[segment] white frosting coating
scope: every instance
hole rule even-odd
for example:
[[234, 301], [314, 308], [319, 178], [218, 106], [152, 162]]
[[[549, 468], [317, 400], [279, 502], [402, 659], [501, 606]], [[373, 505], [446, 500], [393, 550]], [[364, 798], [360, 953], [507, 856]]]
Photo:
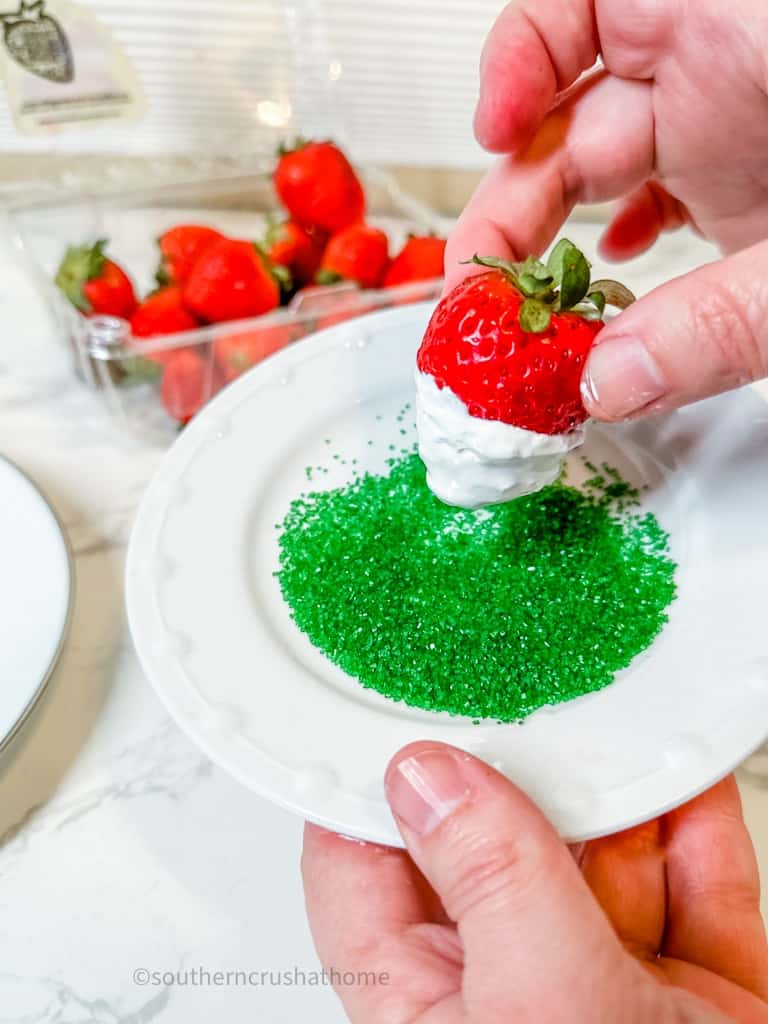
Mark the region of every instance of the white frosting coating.
[[432, 376], [417, 371], [417, 422], [420, 454], [428, 470], [428, 485], [435, 495], [449, 505], [471, 508], [506, 502], [541, 489], [557, 479], [565, 456], [584, 442], [584, 428], [580, 427], [567, 434], [550, 435], [534, 432], [498, 421], [487, 420], [471, 416], [463, 402], [447, 387], [440, 388]]

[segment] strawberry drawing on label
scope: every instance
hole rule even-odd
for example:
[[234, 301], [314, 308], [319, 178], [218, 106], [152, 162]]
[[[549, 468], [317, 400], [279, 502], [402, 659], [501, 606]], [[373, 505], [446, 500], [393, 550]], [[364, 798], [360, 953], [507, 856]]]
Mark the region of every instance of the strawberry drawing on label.
[[59, 22], [45, 11], [45, 0], [37, 0], [32, 3], [22, 0], [18, 10], [11, 13], [0, 14], [0, 19], [3, 25], [5, 46], [11, 58], [24, 69], [37, 76], [56, 83], [66, 84], [74, 81], [74, 59], [69, 41]]

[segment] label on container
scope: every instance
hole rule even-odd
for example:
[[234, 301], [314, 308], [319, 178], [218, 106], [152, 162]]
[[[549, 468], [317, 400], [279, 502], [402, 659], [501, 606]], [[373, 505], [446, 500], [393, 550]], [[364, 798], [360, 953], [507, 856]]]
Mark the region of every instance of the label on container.
[[43, 135], [110, 121], [135, 121], [143, 115], [146, 105], [141, 86], [132, 64], [109, 30], [89, 11], [67, 0], [16, 0], [12, 6], [0, 0], [0, 21], [2, 25], [0, 44], [0, 65], [14, 122], [20, 134]]

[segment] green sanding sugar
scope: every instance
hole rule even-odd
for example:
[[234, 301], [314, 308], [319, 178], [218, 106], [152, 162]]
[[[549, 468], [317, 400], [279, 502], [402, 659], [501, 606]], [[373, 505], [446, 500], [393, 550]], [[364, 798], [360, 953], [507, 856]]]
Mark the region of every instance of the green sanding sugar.
[[638, 505], [638, 492], [609, 467], [589, 467], [595, 474], [584, 493], [562, 482], [508, 504], [473, 512], [447, 508], [429, 492], [421, 460], [413, 453], [390, 460], [390, 471], [384, 476], [364, 475], [336, 490], [305, 495], [294, 501], [281, 527], [279, 583], [294, 620], [315, 646], [362, 685], [416, 707], [506, 722], [520, 720], [543, 705], [555, 704], [607, 686], [615, 675], [651, 644], [667, 621], [666, 610], [675, 596], [675, 565], [668, 553], [668, 537], [653, 515], [625, 511]]

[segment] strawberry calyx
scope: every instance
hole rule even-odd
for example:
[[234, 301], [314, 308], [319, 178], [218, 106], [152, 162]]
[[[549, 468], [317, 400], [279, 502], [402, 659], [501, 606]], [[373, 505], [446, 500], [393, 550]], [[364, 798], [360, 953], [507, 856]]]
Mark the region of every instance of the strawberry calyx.
[[267, 230], [265, 234], [262, 252], [265, 252], [274, 245], [287, 240], [289, 236], [285, 226], [285, 221], [279, 221], [272, 217], [267, 217]]
[[311, 140], [299, 135], [294, 138], [293, 142], [280, 142], [277, 153], [278, 157], [284, 157], [290, 155], [303, 149], [309, 145]]
[[322, 286], [331, 286], [342, 282], [346, 279], [339, 272], [328, 268], [321, 268], [317, 273], [315, 279], [315, 284]]
[[266, 244], [258, 242], [252, 242], [254, 248], [264, 267], [277, 284], [283, 293], [288, 293], [292, 291], [294, 283], [292, 274], [290, 268], [282, 264], [273, 263], [270, 259]]
[[55, 277], [55, 284], [80, 312], [89, 313], [92, 308], [83, 291], [84, 284], [102, 275], [107, 259], [105, 249], [108, 244], [107, 239], [100, 239], [92, 245], [70, 246]]
[[546, 264], [532, 256], [521, 262], [508, 261], [495, 257], [482, 257], [476, 254], [466, 262], [501, 271], [524, 298], [519, 311], [520, 326], [526, 333], [541, 333], [548, 330], [553, 313], [570, 311], [589, 319], [600, 319], [607, 304], [622, 310], [636, 300], [631, 291], [618, 282], [607, 280], [591, 282], [591, 266], [584, 255], [572, 242], [564, 238], [555, 245]]

